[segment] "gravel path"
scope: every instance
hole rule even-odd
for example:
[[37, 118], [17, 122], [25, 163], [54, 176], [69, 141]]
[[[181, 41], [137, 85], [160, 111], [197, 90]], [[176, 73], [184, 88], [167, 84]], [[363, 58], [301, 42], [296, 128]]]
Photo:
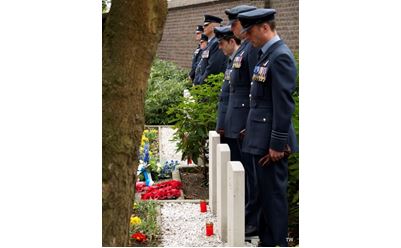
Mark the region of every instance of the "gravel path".
[[[162, 235], [161, 242], [161, 246], [199, 247], [201, 246], [205, 247], [224, 246], [224, 243], [219, 240], [216, 233], [216, 218], [212, 215], [208, 205], [208, 212], [204, 213], [200, 213], [200, 207], [199, 203], [164, 203], [161, 208], [161, 231]], [[206, 236], [205, 226], [207, 221], [210, 221], [214, 223], [214, 235], [210, 236]]]
[[[214, 247], [216, 246], [223, 247], [228, 245], [221, 241], [217, 234], [216, 228], [217, 224], [216, 217], [212, 215], [208, 206], [208, 211], [205, 213], [201, 213], [199, 203], [163, 203], [161, 207], [161, 242], [160, 246], [181, 247]], [[210, 236], [206, 236], [205, 226], [207, 221], [213, 222], [214, 226], [214, 235]], [[257, 245], [246, 242], [243, 246], [251, 247]]]
[[166, 160], [176, 160], [181, 161], [182, 152], [176, 152], [176, 146], [177, 142], [175, 141], [171, 141], [175, 132], [171, 127], [165, 126], [161, 126], [159, 130], [160, 154], [160, 160], [163, 164]]

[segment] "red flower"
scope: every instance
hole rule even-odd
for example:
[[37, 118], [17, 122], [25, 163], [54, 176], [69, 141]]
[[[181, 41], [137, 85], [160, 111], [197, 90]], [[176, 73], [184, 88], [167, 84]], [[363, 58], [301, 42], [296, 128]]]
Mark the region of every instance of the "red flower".
[[159, 183], [149, 187], [145, 188], [145, 193], [142, 194], [141, 197], [142, 200], [153, 199], [167, 199], [176, 198], [180, 197], [180, 194], [181, 182], [176, 180], [171, 180], [165, 182]]
[[131, 238], [134, 239], [139, 242], [143, 242], [147, 240], [147, 239], [146, 235], [142, 234], [141, 232], [137, 232], [137, 233], [132, 234]]
[[146, 186], [145, 182], [136, 182], [136, 192], [139, 192], [143, 191], [146, 187]]
[[170, 182], [170, 186], [174, 188], [180, 189], [181, 187], [181, 182], [175, 180], [171, 180]]

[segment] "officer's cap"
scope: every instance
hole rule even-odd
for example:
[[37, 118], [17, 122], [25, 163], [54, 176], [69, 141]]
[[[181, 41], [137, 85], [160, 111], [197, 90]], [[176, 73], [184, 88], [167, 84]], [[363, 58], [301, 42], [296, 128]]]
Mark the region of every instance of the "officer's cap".
[[238, 19], [238, 15], [239, 13], [243, 13], [249, 11], [251, 11], [257, 9], [256, 7], [248, 5], [241, 5], [234, 7], [230, 9], [226, 9], [225, 12], [225, 13], [228, 17], [229, 21], [229, 25], [231, 25], [234, 21]]
[[208, 36], [204, 34], [202, 34], [200, 40], [201, 41], [206, 41], [207, 43], [208, 39]]
[[231, 30], [231, 26], [225, 26], [221, 27], [215, 27], [214, 30], [215, 35], [218, 40], [219, 41], [224, 38], [229, 39], [229, 38], [233, 38], [234, 36], [233, 32]]
[[215, 16], [209, 15], [204, 15], [204, 25], [214, 22], [215, 23], [221, 23], [223, 20], [220, 18]]
[[242, 33], [243, 33], [249, 30], [253, 25], [262, 23], [267, 21], [274, 20], [274, 18], [276, 11], [275, 9], [270, 9], [258, 8], [258, 9], [242, 13], [241, 12], [238, 16], [239, 21], [240, 21], [243, 28], [241, 32]]
[[204, 32], [203, 26], [201, 25], [197, 25], [196, 32], [196, 33], [200, 32]]

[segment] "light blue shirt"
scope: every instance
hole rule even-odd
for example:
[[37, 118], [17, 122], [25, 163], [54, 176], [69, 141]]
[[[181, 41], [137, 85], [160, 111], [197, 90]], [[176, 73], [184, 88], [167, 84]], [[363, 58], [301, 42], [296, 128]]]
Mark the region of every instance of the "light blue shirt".
[[212, 37], [208, 39], [208, 43], [207, 47], [209, 47], [212, 42], [215, 38], [215, 36], [212, 36]]
[[233, 55], [229, 56], [229, 60], [233, 61], [234, 58], [237, 54], [240, 49], [239, 50], [239, 46], [232, 54]]
[[264, 55], [266, 52], [269, 48], [270, 47], [275, 43], [280, 40], [280, 37], [277, 35], [275, 35], [272, 39], [267, 42], [262, 46], [261, 50], [263, 53]]

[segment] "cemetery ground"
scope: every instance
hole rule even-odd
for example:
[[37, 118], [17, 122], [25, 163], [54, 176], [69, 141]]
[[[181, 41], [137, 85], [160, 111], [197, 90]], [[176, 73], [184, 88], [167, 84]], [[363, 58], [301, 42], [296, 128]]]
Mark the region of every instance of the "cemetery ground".
[[[216, 208], [212, 211], [209, 200], [209, 173], [205, 179], [204, 167], [193, 164], [188, 165], [186, 161], [181, 161], [181, 154], [175, 151], [175, 142], [171, 140], [174, 130], [168, 126], [146, 126], [144, 134], [141, 152], [145, 152], [144, 146], [148, 143], [148, 151], [152, 151], [148, 159], [157, 165], [150, 174], [153, 180], [153, 186], [146, 187], [145, 177], [140, 178], [144, 181], [137, 182], [135, 201], [131, 218], [130, 242], [132, 246], [150, 247], [161, 246], [168, 246], [181, 247], [185, 246], [196, 247], [231, 246], [227, 240], [227, 232], [225, 235], [219, 230], [221, 219], [216, 212]], [[289, 229], [289, 246], [296, 246], [298, 242], [297, 233]], [[213, 235], [207, 236], [206, 223], [213, 223]], [[200, 202], [204, 200], [208, 201], [207, 212], [201, 212]], [[243, 242], [241, 246], [257, 246], [257, 238], [249, 242]], [[162, 193], [152, 194], [158, 190]], [[167, 195], [162, 195], [163, 189]], [[230, 229], [225, 225], [223, 229]], [[140, 155], [142, 159], [146, 156]], [[173, 191], [175, 186], [177, 190]], [[144, 174], [145, 170], [140, 173]], [[166, 159], [168, 163], [164, 163]]]
[[[209, 83], [194, 87], [187, 78], [189, 72], [168, 61], [155, 59], [151, 69], [145, 101], [145, 129], [140, 148], [139, 181], [136, 188], [135, 203], [131, 220], [131, 246], [188, 246], [192, 247], [231, 246], [256, 246], [258, 240], [252, 239], [253, 243], [244, 242], [244, 219], [242, 219], [244, 208], [234, 206], [244, 206], [245, 185], [239, 186], [245, 178], [242, 165], [229, 162], [227, 151], [216, 132], [208, 132], [215, 129], [219, 94], [224, 77], [224, 73], [208, 76]], [[289, 158], [288, 198], [289, 202], [289, 221], [288, 242], [289, 246], [298, 246], [299, 241], [298, 228], [299, 177], [298, 154]], [[293, 96], [296, 103], [296, 110], [293, 115], [293, 122], [298, 135], [298, 79], [297, 86]], [[206, 236], [206, 223], [213, 223], [213, 235]], [[196, 159], [199, 166], [181, 160], [189, 157]], [[200, 201], [207, 201], [207, 211], [201, 212]], [[173, 124], [175, 129], [170, 126], [162, 126]], [[153, 184], [146, 188], [146, 183]]]

